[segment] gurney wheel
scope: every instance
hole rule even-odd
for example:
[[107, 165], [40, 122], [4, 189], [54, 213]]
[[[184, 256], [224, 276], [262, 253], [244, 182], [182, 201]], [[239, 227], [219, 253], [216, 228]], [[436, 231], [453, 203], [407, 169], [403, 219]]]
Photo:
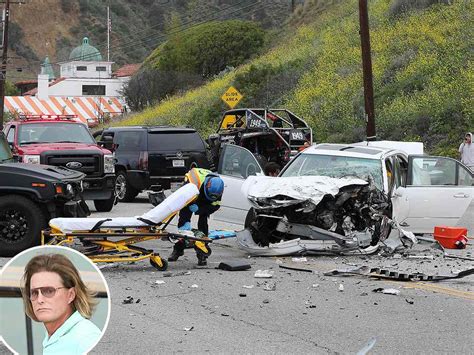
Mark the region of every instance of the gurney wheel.
[[[168, 264], [167, 260], [164, 259], [159, 256], [151, 256], [150, 259], [150, 264], [154, 267], [160, 271], [164, 271], [167, 270]], [[161, 261], [162, 265], [162, 266], [159, 265], [157, 261], [158, 258]]]

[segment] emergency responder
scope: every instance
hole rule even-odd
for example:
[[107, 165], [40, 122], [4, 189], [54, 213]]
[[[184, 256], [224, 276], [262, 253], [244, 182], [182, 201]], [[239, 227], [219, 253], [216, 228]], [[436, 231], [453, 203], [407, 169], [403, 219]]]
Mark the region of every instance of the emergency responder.
[[[196, 168], [192, 168], [185, 176], [185, 183], [193, 183], [199, 188], [199, 196], [187, 206], [181, 209], [179, 213], [178, 230], [191, 230], [191, 218], [193, 213], [199, 216], [198, 225], [198, 229], [203, 237], [207, 237], [209, 230], [208, 223], [208, 219], [210, 215], [219, 209], [220, 203], [224, 188], [224, 182], [218, 175], [206, 169]], [[174, 246], [173, 251], [168, 258], [168, 261], [175, 261], [184, 254], [184, 249], [194, 247], [198, 260], [198, 265], [202, 266], [207, 264], [206, 258], [211, 254], [211, 250], [208, 244], [200, 241], [192, 241], [183, 239], [179, 239]]]

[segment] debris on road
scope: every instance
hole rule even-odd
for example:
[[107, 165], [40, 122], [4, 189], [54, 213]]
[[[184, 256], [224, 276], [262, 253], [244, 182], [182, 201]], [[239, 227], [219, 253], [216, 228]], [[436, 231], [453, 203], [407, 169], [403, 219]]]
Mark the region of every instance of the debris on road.
[[373, 289], [372, 292], [379, 293], [387, 294], [392, 295], [398, 295], [400, 294], [400, 290], [389, 288], [390, 289], [379, 288], [375, 288], [377, 289]]
[[405, 300], [407, 303], [412, 305], [413, 303], [414, 305], [414, 300], [412, 299], [405, 299]]
[[186, 331], [192, 331], [194, 328], [194, 326], [190, 326], [192, 327], [184, 327], [183, 330]]
[[344, 290], [344, 285], [343, 284], [339, 284], [339, 286], [338, 290], [341, 292], [345, 291]]
[[134, 298], [130, 296], [126, 296], [128, 297], [122, 301], [122, 304], [132, 304], [134, 300]]
[[200, 287], [196, 284], [194, 284], [189, 287], [191, 288], [196, 288]]
[[280, 263], [279, 268], [280, 268], [292, 270], [296, 271], [309, 272], [311, 273], [314, 272], [313, 270], [304, 268], [294, 267], [281, 264]]
[[247, 297], [247, 294], [243, 293], [241, 293], [240, 292], [239, 297]]
[[155, 284], [160, 285], [161, 284], [165, 284], [165, 281], [161, 280], [157, 280], [156, 279]]
[[275, 291], [276, 289], [276, 283], [274, 282], [265, 282], [264, 287], [264, 291]]
[[242, 287], [247, 289], [251, 289], [254, 288], [254, 285], [243, 285]]
[[254, 275], [255, 278], [272, 278], [273, 276], [273, 271], [265, 270], [257, 270]]
[[325, 276], [360, 276], [373, 277], [385, 279], [391, 279], [401, 281], [437, 281], [462, 278], [466, 276], [474, 274], [474, 269], [469, 269], [455, 273], [442, 275], [443, 274], [430, 275], [415, 272], [413, 273], [403, 273], [401, 272], [378, 268], [370, 268], [367, 266], [361, 266], [361, 267], [341, 269], [337, 269], [324, 273]]
[[239, 260], [231, 260], [233, 261], [220, 262], [220, 263], [217, 268], [220, 269], [228, 271], [240, 271], [247, 270], [251, 268], [251, 266], [247, 261]]
[[189, 271], [175, 272], [166, 272], [162, 274], [163, 277], [167, 277], [184, 276], [191, 275], [191, 271], [187, 270]]
[[376, 337], [372, 338], [358, 351], [356, 355], [366, 355], [374, 346], [376, 342]]
[[291, 260], [294, 262], [307, 262], [307, 258], [306, 257], [302, 257], [298, 258], [299, 257], [293, 257]]

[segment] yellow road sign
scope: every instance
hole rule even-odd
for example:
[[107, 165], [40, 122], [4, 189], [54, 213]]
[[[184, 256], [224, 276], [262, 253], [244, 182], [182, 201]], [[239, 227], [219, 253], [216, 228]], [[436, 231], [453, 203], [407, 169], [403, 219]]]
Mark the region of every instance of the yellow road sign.
[[221, 97], [224, 102], [232, 109], [236, 106], [243, 96], [239, 91], [232, 86], [231, 86]]

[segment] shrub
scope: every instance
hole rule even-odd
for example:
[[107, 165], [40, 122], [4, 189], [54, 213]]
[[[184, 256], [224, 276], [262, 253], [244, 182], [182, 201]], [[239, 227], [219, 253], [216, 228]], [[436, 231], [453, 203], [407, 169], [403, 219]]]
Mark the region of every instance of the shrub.
[[393, 1], [390, 7], [389, 13], [390, 17], [395, 17], [409, 12], [412, 10], [419, 10], [424, 9], [431, 6], [435, 4], [451, 4], [451, 0], [393, 0]]

